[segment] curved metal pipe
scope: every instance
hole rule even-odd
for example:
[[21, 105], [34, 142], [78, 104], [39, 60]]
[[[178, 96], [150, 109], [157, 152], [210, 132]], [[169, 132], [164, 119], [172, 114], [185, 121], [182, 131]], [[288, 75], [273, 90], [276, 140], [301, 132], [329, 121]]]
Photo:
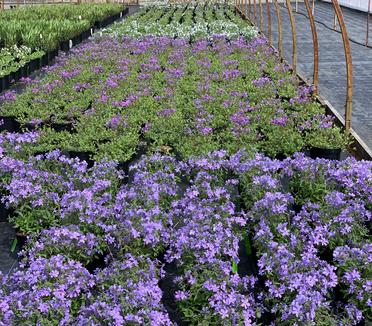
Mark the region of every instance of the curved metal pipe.
[[314, 59], [313, 80], [314, 90], [313, 94], [316, 95], [318, 94], [318, 90], [319, 70], [319, 49], [317, 33], [314, 17], [312, 13], [312, 9], [310, 6], [309, 0], [304, 0], [305, 5], [308, 15], [310, 23], [310, 25], [312, 33], [313, 45], [314, 55]]
[[345, 56], [346, 65], [347, 73], [347, 89], [345, 109], [345, 128], [346, 132], [349, 132], [351, 127], [352, 107], [353, 88], [352, 73], [352, 58], [351, 53], [350, 44], [342, 12], [339, 4], [337, 0], [332, 0], [332, 1], [341, 31], [343, 41]]
[[263, 13], [263, 5], [262, 0], [259, 0], [260, 16], [260, 30], [263, 34], [263, 18], [264, 20]]
[[286, 0], [286, 3], [289, 16], [291, 25], [292, 37], [292, 64], [293, 72], [296, 73], [297, 69], [297, 41], [296, 26], [294, 17], [293, 12], [292, 6], [290, 0]]
[[269, 45], [272, 46], [272, 34], [271, 17], [270, 4], [269, 0], [266, 0], [267, 12], [268, 29], [268, 33]]
[[273, 0], [275, 6], [278, 23], [278, 51], [280, 56], [282, 56], [282, 51], [283, 53], [282, 46], [282, 21], [280, 12], [280, 8], [277, 0]]
[[368, 9], [367, 18], [366, 35], [366, 41], [365, 46], [368, 46], [369, 38], [369, 33], [370, 17], [371, 1], [372, 0], [369, 0], [368, 3]]
[[257, 27], [257, 5], [256, 0], [253, 0], [254, 6], [253, 10], [254, 12], [254, 23]]

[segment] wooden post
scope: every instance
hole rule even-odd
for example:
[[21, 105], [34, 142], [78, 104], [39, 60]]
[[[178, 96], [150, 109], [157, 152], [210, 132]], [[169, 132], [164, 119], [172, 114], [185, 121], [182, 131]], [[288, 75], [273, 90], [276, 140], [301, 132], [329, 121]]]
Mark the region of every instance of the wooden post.
[[262, 0], [259, 0], [260, 14], [260, 29], [262, 33], [263, 31], [263, 7]]
[[353, 87], [352, 74], [352, 58], [351, 54], [350, 43], [347, 32], [346, 27], [343, 16], [342, 11], [338, 2], [338, 0], [332, 0], [332, 1], [341, 31], [343, 41], [345, 56], [346, 65], [347, 73], [347, 89], [345, 109], [345, 129], [348, 134], [351, 128], [352, 108]]
[[282, 51], [283, 53], [282, 46], [282, 23], [280, 11], [280, 8], [277, 0], [273, 0], [274, 2], [275, 7], [276, 11], [277, 18], [278, 24], [278, 47], [279, 55], [282, 56]]
[[293, 11], [290, 0], [286, 0], [287, 8], [290, 19], [292, 35], [292, 62], [293, 72], [296, 73], [297, 69], [297, 41], [296, 28], [294, 16]]
[[254, 12], [254, 23], [257, 27], [257, 5], [256, 0], [253, 0], [254, 6], [253, 10]]
[[269, 45], [272, 46], [272, 34], [271, 17], [270, 4], [270, 0], [266, 0], [267, 10], [267, 15], [268, 27], [268, 31]]
[[312, 13], [312, 10], [310, 6], [309, 0], [304, 0], [305, 6], [309, 17], [310, 25], [312, 33], [313, 45], [314, 55], [314, 59], [313, 80], [314, 89], [313, 93], [314, 95], [318, 95], [318, 86], [319, 72], [318, 74], [319, 68], [319, 60], [318, 41], [317, 32], [314, 17]]

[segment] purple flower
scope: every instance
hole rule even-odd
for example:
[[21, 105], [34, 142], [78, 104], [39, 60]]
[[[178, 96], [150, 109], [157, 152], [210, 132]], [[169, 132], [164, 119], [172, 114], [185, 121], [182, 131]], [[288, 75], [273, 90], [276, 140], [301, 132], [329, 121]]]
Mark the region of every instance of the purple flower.
[[272, 82], [270, 78], [268, 77], [261, 77], [252, 81], [252, 84], [257, 87], [262, 87]]

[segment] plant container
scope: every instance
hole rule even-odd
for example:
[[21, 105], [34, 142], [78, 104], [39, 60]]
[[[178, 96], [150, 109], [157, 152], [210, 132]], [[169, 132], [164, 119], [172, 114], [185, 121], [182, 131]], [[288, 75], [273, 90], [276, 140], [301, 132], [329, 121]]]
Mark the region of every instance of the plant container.
[[0, 121], [1, 119], [3, 123], [0, 126], [0, 131], [17, 132], [21, 131], [20, 130], [20, 124], [15, 118], [15, 117], [4, 116], [0, 116]]
[[75, 46], [81, 43], [82, 40], [81, 35], [78, 35], [72, 38], [72, 42], [73, 46]]
[[103, 269], [105, 266], [106, 268], [105, 255], [101, 254], [92, 261], [91, 262], [87, 264], [86, 268], [89, 272], [93, 273], [96, 269]]
[[73, 132], [74, 130], [73, 125], [70, 121], [70, 123], [53, 123], [51, 124], [51, 128], [58, 132], [64, 131]]
[[41, 121], [41, 123], [27, 123], [23, 124], [23, 128], [27, 130], [28, 131], [34, 131], [43, 126], [44, 125]]
[[38, 59], [34, 59], [29, 62], [29, 72], [31, 73], [39, 69], [40, 69], [40, 60]]
[[65, 52], [69, 51], [70, 47], [69, 40], [65, 41], [62, 41], [60, 44], [60, 50]]
[[67, 153], [70, 158], [77, 158], [82, 161], [86, 161], [88, 165], [89, 168], [93, 166], [94, 165], [94, 161], [89, 157], [93, 154], [92, 152], [80, 151], [68, 151]]
[[20, 72], [21, 78], [25, 78], [29, 76], [29, 66], [26, 62], [26, 64], [20, 68]]
[[87, 39], [91, 36], [91, 32], [90, 29], [85, 31], [81, 34], [81, 38], [83, 42], [85, 40]]
[[33, 156], [44, 155], [45, 155], [49, 152], [47, 151], [36, 151], [38, 152], [34, 152], [33, 155]]
[[10, 77], [9, 75], [5, 75], [7, 76], [2, 77], [2, 90], [7, 90], [10, 86]]
[[117, 168], [122, 171], [124, 172], [124, 176], [123, 183], [126, 184], [129, 182], [129, 169], [131, 161], [127, 161], [125, 162], [119, 162]]
[[128, 14], [129, 12], [129, 8], [128, 7], [126, 8], [122, 11], [122, 16], [124, 16]]
[[40, 66], [42, 67], [47, 66], [49, 62], [48, 58], [48, 54], [44, 54], [40, 59]]
[[23, 248], [25, 245], [27, 241], [27, 234], [23, 233], [19, 231], [16, 232], [17, 244], [19, 248]]
[[21, 66], [15, 73], [15, 81], [19, 81], [22, 77], [22, 75]]
[[10, 210], [6, 208], [4, 203], [0, 202], [0, 222], [6, 222], [8, 221], [9, 213], [10, 215]]
[[319, 158], [327, 159], [332, 160], [340, 160], [341, 153], [341, 149], [340, 148], [332, 149], [324, 148], [312, 147], [310, 150], [310, 157], [314, 159]]
[[51, 50], [53, 51], [49, 51], [48, 54], [48, 63], [50, 64], [58, 54], [58, 50]]

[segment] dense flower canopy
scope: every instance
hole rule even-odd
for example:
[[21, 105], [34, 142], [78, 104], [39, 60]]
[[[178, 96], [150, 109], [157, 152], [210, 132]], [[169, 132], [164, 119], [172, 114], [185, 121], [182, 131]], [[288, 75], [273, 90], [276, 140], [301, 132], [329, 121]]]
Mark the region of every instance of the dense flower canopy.
[[22, 80], [26, 87], [22, 92], [9, 91], [1, 94], [0, 175], [1, 202], [7, 210], [9, 223], [28, 240], [20, 252], [19, 268], [7, 275], [0, 274], [0, 325], [355, 325], [372, 320], [372, 253], [371, 230], [372, 204], [372, 162], [360, 161], [350, 157], [342, 161], [308, 157], [314, 148], [345, 150], [348, 140], [334, 121], [312, 97], [312, 87], [301, 85], [286, 65], [279, 60], [265, 38], [260, 36], [227, 6], [200, 5], [150, 7], [108, 28], [47, 67], [42, 78]]

